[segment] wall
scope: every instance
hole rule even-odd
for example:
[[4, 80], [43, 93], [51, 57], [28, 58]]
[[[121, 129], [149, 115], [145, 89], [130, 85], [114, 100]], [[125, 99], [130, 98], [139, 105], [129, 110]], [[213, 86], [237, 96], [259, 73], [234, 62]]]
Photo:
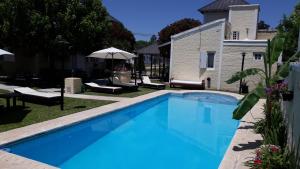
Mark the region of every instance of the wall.
[[227, 21], [228, 19], [228, 11], [226, 12], [213, 12], [205, 13], [203, 14], [204, 22], [205, 23], [206, 23], [217, 20], [225, 18]]
[[[223, 55], [221, 73], [221, 89], [223, 90], [227, 90], [236, 92], [239, 91], [239, 82], [238, 82], [231, 84], [227, 84], [225, 81], [229, 79], [233, 74], [239, 71], [241, 71], [242, 59], [242, 52], [246, 52], [244, 66], [244, 70], [250, 68], [259, 68], [264, 69], [264, 65], [263, 60], [255, 60], [253, 54], [253, 52], [265, 52], [266, 48], [267, 42], [254, 42], [250, 43], [242, 42], [234, 41], [236, 42], [230, 41], [225, 41], [224, 44]], [[249, 90], [253, 89], [261, 80], [259, 76], [252, 76], [252, 77], [245, 79], [248, 83], [247, 83], [249, 86]]]
[[298, 147], [300, 136], [300, 122], [299, 124], [300, 118], [300, 68], [300, 63], [297, 64], [292, 66], [291, 67], [288, 79], [289, 89], [289, 90], [294, 92], [294, 96], [293, 100], [289, 101], [283, 101], [282, 106], [284, 114], [288, 127], [288, 141], [289, 145]]
[[278, 31], [274, 31], [262, 30], [258, 30], [257, 35], [257, 39], [259, 40], [268, 39], [272, 39], [276, 36], [277, 32]]
[[[231, 28], [232, 32], [235, 31], [239, 31], [239, 36], [240, 40], [246, 39], [255, 40], [256, 38], [257, 24], [258, 20], [259, 6], [257, 5], [236, 5], [234, 6], [230, 6], [229, 17], [229, 23], [230, 21], [232, 27]], [[247, 35], [246, 27], [247, 28], [249, 29], [248, 36]]]
[[[171, 52], [170, 78], [181, 80], [201, 81], [207, 79], [207, 77], [211, 77], [211, 82], [212, 88], [217, 88], [218, 69], [219, 65], [220, 55], [220, 50], [224, 36], [224, 29], [225, 19], [219, 20], [193, 29], [179, 34], [172, 37]], [[205, 52], [210, 51], [216, 51], [214, 62], [215, 67], [213, 70], [205, 69], [200, 69], [200, 50]]]

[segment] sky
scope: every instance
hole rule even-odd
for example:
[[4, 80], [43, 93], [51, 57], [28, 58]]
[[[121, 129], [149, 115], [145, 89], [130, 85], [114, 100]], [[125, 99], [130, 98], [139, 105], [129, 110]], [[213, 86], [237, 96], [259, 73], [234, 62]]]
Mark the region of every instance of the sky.
[[[160, 30], [166, 26], [178, 20], [185, 18], [193, 18], [202, 21], [203, 17], [202, 14], [197, 11], [200, 8], [213, 1], [214, 0], [102, 0], [103, 4], [111, 15], [123, 23], [127, 29], [134, 33], [136, 40], [149, 40], [152, 34], [157, 35]], [[280, 22], [284, 14], [290, 15], [293, 10], [295, 5], [300, 2], [300, 0], [246, 0], [252, 4], [260, 4], [260, 20], [263, 20], [272, 27], [276, 27]]]

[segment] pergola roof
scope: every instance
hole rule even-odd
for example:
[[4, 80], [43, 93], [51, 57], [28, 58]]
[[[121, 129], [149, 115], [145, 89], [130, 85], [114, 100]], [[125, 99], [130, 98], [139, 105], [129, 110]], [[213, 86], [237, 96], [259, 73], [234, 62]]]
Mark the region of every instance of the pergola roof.
[[136, 50], [137, 54], [142, 54], [155, 55], [159, 55], [160, 53], [158, 46], [158, 45], [156, 42], [152, 44], [143, 48]]
[[249, 3], [247, 1], [243, 0], [216, 0], [207, 5], [199, 9], [198, 11], [202, 13], [211, 12], [218, 12], [227, 11], [229, 10], [229, 6], [234, 5], [248, 5]]

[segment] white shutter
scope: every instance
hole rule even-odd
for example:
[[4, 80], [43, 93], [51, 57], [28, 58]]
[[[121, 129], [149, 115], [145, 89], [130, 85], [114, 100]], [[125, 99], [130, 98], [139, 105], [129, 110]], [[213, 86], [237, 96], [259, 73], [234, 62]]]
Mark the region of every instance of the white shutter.
[[207, 57], [208, 57], [206, 52], [202, 51], [200, 53], [200, 68], [205, 68], [203, 69], [207, 68]]

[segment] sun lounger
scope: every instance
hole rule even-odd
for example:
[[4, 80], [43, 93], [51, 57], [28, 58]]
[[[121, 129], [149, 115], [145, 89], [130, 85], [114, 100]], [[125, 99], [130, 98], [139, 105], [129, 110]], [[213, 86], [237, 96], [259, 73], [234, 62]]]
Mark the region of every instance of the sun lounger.
[[165, 87], [165, 85], [164, 84], [156, 83], [152, 83], [149, 77], [147, 76], [142, 76], [142, 82], [143, 86], [151, 88], [162, 89], [166, 88]]
[[113, 79], [110, 78], [110, 82], [111, 81], [113, 86], [121, 87], [125, 90], [137, 91], [138, 87], [138, 85], [136, 85], [133, 83], [124, 83], [120, 81], [117, 77], [113, 77]]
[[32, 89], [28, 87], [24, 87], [20, 88], [15, 88], [14, 91], [16, 93], [22, 94], [25, 101], [26, 100], [27, 102], [31, 102], [44, 104], [48, 105], [59, 104], [61, 100], [61, 96], [60, 94], [44, 92], [40, 92], [36, 90]]
[[192, 81], [181, 80], [177, 80], [171, 79], [170, 82], [170, 87], [174, 87], [179, 86], [189, 88], [201, 89], [205, 89], [205, 83], [204, 81], [200, 82]]
[[113, 94], [120, 93], [122, 89], [123, 88], [119, 87], [111, 86], [99, 85], [95, 83], [91, 82], [92, 83], [85, 83], [85, 86], [93, 91], [99, 92], [110, 93], [115, 93]]

